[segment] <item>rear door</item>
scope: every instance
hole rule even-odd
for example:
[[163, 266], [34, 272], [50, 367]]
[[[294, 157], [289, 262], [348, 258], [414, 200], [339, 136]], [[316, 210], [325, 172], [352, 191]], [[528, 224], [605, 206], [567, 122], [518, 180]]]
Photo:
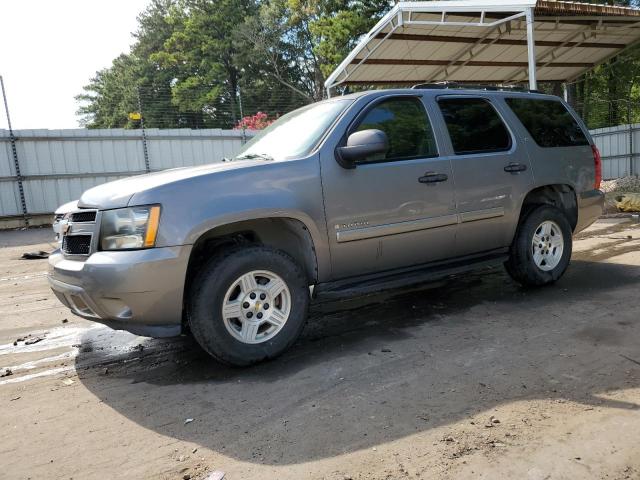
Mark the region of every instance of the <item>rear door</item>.
[[524, 128], [523, 135], [527, 140], [527, 144], [537, 185], [569, 184], [579, 192], [594, 189], [595, 173], [593, 153], [587, 135], [572, 114], [558, 97], [539, 96], [533, 97], [518, 96], [504, 99], [507, 105]]
[[334, 145], [325, 145], [321, 153], [322, 179], [334, 279], [416, 265], [453, 256], [455, 249], [454, 244], [457, 219], [450, 160], [439, 156], [438, 147], [424, 103], [419, 95], [394, 95], [381, 97], [366, 105], [347, 128], [338, 144], [343, 144], [350, 133], [367, 129], [380, 129], [388, 135], [390, 147], [387, 153], [360, 161], [354, 169], [343, 168], [336, 162]]
[[503, 111], [504, 106], [499, 98], [464, 95], [442, 95], [435, 98], [447, 138], [447, 149], [452, 166], [459, 223], [456, 242], [456, 256], [472, 254], [509, 246], [512, 240], [519, 217], [519, 211], [522, 200], [533, 184], [533, 176], [526, 149], [504, 120]]

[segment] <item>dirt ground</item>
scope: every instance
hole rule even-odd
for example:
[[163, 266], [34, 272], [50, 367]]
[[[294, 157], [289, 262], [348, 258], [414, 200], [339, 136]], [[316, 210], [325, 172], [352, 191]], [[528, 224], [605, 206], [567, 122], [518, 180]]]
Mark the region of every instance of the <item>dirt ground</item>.
[[640, 479], [640, 226], [625, 219], [602, 220], [576, 238], [573, 264], [557, 286], [535, 290], [522, 290], [499, 269], [457, 277], [435, 285], [315, 306], [301, 341], [280, 359], [248, 369], [230, 369], [207, 358], [188, 338], [153, 340], [113, 331], [73, 316], [55, 300], [46, 283], [47, 260], [18, 260], [23, 252], [49, 248], [50, 231], [0, 232], [0, 375], [0, 398], [0, 477], [10, 479], [203, 479], [213, 472], [225, 472], [225, 480], [256, 479]]

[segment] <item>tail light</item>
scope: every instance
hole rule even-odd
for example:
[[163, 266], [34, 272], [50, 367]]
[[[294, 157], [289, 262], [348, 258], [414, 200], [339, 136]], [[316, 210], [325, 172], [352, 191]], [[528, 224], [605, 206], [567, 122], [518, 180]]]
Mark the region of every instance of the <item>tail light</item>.
[[600, 152], [595, 144], [591, 146], [593, 152], [595, 171], [595, 178], [594, 189], [600, 189], [602, 178], [602, 162]]

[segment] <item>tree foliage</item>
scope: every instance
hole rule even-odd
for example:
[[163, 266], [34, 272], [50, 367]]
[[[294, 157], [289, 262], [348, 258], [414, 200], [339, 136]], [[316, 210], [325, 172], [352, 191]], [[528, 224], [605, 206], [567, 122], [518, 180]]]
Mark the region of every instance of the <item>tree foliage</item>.
[[325, 94], [323, 86], [326, 77], [354, 45], [359, 36], [367, 31], [392, 5], [390, 0], [154, 0], [138, 19], [139, 25], [131, 51], [118, 57], [109, 68], [99, 71], [79, 96], [81, 123], [91, 128], [138, 127], [138, 122], [129, 120], [128, 113], [138, 110], [139, 99], [146, 126], [151, 127], [187, 127], [191, 128], [232, 127], [244, 116], [261, 110], [273, 118], [301, 105], [322, 99]]
[[[324, 98], [324, 81], [359, 40], [394, 4], [394, 0], [152, 0], [147, 9], [140, 14], [132, 48], [115, 59], [111, 66], [98, 72], [78, 97], [81, 123], [90, 128], [138, 128], [141, 122], [129, 119], [129, 113], [141, 110], [147, 127], [232, 128], [243, 118], [262, 112], [273, 119], [297, 107]], [[591, 127], [614, 125], [628, 121], [640, 122], [640, 71], [639, 48], [633, 48], [595, 69], [568, 86], [570, 100]], [[563, 92], [560, 84], [544, 85], [539, 87], [559, 95]], [[638, 6], [639, 0], [596, 2]]]
[[[640, 78], [640, 48], [633, 47], [616, 57], [588, 72], [573, 83], [567, 86], [569, 100], [590, 128], [596, 128], [616, 125], [627, 122], [640, 122], [640, 92], [636, 81]], [[591, 3], [636, 7], [640, 6], [640, 1], [636, 0], [597, 0]]]
[[174, 0], [153, 0], [149, 6], [138, 18], [139, 28], [133, 35], [136, 40], [130, 52], [115, 59], [111, 67], [99, 71], [84, 88], [84, 92], [76, 97], [80, 104], [78, 113], [81, 117], [81, 123], [91, 128], [113, 128], [117, 127], [136, 128], [140, 123], [128, 120], [128, 113], [138, 111], [138, 93], [144, 102], [145, 121], [152, 126], [162, 128], [180, 125], [189, 127], [188, 118], [181, 117], [171, 101], [171, 83], [175, 77], [175, 69], [161, 67], [151, 56], [156, 52], [161, 51], [165, 43], [171, 36], [176, 26], [175, 20], [181, 13]]

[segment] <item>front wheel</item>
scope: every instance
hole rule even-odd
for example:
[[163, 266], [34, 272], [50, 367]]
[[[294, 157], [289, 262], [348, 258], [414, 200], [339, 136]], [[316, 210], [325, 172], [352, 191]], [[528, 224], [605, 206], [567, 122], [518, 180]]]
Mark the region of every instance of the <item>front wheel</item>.
[[555, 282], [563, 275], [569, 264], [572, 252], [572, 232], [569, 222], [561, 210], [549, 205], [543, 205], [532, 210], [519, 224], [516, 235], [510, 250], [510, 256], [505, 265], [507, 271], [513, 279], [526, 286], [541, 286]]
[[304, 272], [291, 257], [282, 251], [260, 246], [252, 246], [228, 251], [213, 259], [203, 268], [194, 281], [189, 303], [189, 323], [193, 336], [203, 349], [220, 361], [236, 366], [246, 366], [277, 356], [293, 344], [300, 334], [305, 323], [309, 301], [309, 290]]

